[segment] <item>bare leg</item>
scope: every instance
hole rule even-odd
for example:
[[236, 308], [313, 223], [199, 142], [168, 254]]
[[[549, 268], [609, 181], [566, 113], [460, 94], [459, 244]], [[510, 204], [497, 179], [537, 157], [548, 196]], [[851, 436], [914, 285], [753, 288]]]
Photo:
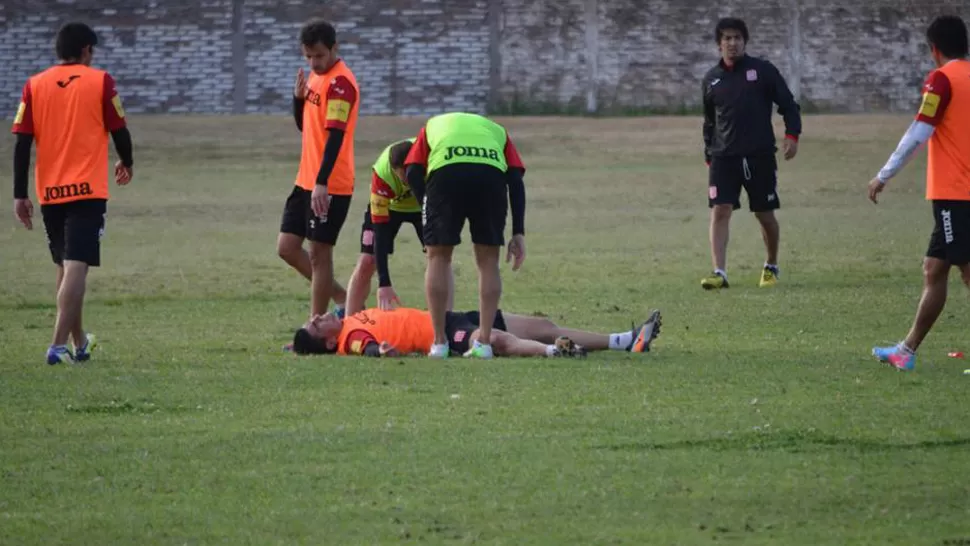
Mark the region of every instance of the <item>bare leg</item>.
[[519, 338], [532, 340], [546, 344], [553, 344], [558, 337], [567, 337], [590, 351], [609, 350], [610, 336], [591, 332], [562, 328], [550, 320], [540, 317], [531, 317], [507, 313], [502, 313], [506, 324], [507, 332]]
[[943, 260], [927, 257], [924, 261], [924, 287], [915, 319], [909, 332], [904, 342], [909, 349], [915, 352], [927, 335], [944, 308], [947, 296], [947, 288], [950, 264]]
[[761, 226], [763, 239], [766, 249], [766, 264], [777, 265], [780, 236], [780, 227], [776, 217], [773, 211], [754, 213]]
[[[497, 330], [493, 330], [487, 342], [492, 345], [494, 354], [498, 356], [519, 357], [524, 357], [547, 356], [549, 345], [537, 341], [521, 339], [509, 333]], [[483, 340], [480, 328], [471, 333], [471, 339], [476, 339]]]
[[502, 286], [499, 265], [500, 246], [491, 246], [475, 244], [474, 249], [476, 262], [479, 273], [479, 291], [480, 337], [474, 338], [485, 344], [491, 338], [492, 326], [494, 322], [502, 292]]
[[452, 286], [449, 280], [452, 276], [452, 262], [453, 246], [442, 246], [436, 245], [427, 247], [428, 251], [428, 258], [425, 279], [426, 300], [431, 317], [435, 335], [434, 343], [438, 345], [448, 345], [448, 340], [445, 330], [445, 321], [448, 303], [452, 298]]
[[63, 275], [59, 274], [60, 280], [57, 295], [57, 304], [58, 310], [52, 342], [53, 345], [66, 345], [71, 334], [80, 328], [88, 265], [82, 262], [71, 260], [64, 260]]
[[371, 282], [376, 269], [376, 261], [373, 255], [361, 253], [358, 260], [347, 287], [347, 298], [346, 313], [348, 316], [356, 313], [364, 309], [371, 290]]
[[312, 269], [310, 257], [307, 251], [303, 249], [303, 238], [293, 234], [287, 233], [280, 233], [278, 237], [277, 246], [277, 253], [284, 261], [309, 281], [312, 281]]
[[333, 245], [311, 241], [309, 253], [312, 270], [311, 285], [311, 303], [310, 316], [325, 314], [335, 288], [340, 286], [335, 283], [333, 268]]
[[970, 264], [965, 264], [957, 267], [960, 269], [962, 280], [967, 287], [970, 288]]
[[730, 221], [733, 211], [733, 205], [729, 204], [719, 204], [711, 207], [709, 235], [710, 239], [713, 266], [715, 270], [719, 270], [726, 271], [726, 256], [729, 239], [729, 229]]

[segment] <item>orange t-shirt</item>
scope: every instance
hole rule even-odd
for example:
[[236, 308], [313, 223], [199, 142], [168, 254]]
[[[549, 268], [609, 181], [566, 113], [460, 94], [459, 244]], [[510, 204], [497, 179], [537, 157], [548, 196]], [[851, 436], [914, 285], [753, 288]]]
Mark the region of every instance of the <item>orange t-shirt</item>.
[[108, 133], [125, 127], [124, 111], [113, 80], [107, 72], [79, 64], [65, 64], [55, 66], [31, 77], [25, 85], [12, 129], [12, 133], [33, 135], [36, 142], [35, 185], [37, 198], [41, 206], [87, 199], [109, 199]]
[[332, 195], [353, 195], [355, 179], [354, 150], [354, 139], [359, 107], [359, 89], [355, 77], [343, 60], [339, 60], [323, 75], [311, 74], [307, 82], [302, 128], [302, 152], [296, 184], [304, 189], [312, 191], [321, 167], [329, 129], [343, 130], [345, 134], [336, 162], [327, 182], [328, 193]]
[[338, 338], [337, 353], [341, 355], [361, 355], [369, 342], [379, 343], [387, 342], [401, 353], [426, 353], [430, 350], [434, 340], [434, 331], [429, 311], [406, 308], [399, 308], [394, 310], [385, 311], [378, 309], [368, 309], [344, 318], [343, 326]]
[[916, 119], [931, 124], [935, 129], [928, 146], [927, 185], [926, 196], [927, 200], [947, 200], [970, 201], [970, 61], [954, 60], [931, 72], [923, 86], [923, 99]]

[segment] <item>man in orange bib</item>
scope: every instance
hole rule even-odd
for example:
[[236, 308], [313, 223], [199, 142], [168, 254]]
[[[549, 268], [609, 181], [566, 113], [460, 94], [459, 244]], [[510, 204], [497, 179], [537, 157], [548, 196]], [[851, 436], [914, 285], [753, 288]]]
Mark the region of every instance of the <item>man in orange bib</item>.
[[[295, 122], [302, 135], [301, 159], [294, 187], [284, 206], [277, 248], [280, 257], [311, 282], [311, 316], [325, 312], [332, 297], [340, 311], [346, 302], [346, 290], [334, 279], [333, 250], [348, 213], [355, 183], [354, 143], [359, 104], [359, 88], [354, 75], [337, 53], [336, 32], [332, 24], [319, 20], [313, 20], [304, 25], [300, 33], [301, 48], [313, 71], [307, 79], [302, 68], [297, 75], [293, 101]], [[309, 239], [309, 253], [302, 248], [304, 239]]]
[[[15, 215], [28, 230], [33, 229], [33, 204], [27, 193], [32, 144], [36, 141], [35, 194], [39, 202], [52, 258], [56, 265], [57, 315], [52, 343], [47, 352], [47, 364], [68, 363], [88, 360], [97, 342], [93, 335], [85, 333], [82, 324], [82, 311], [88, 268], [100, 266], [100, 239], [104, 232], [106, 207], [109, 196], [108, 137], [110, 133], [121, 160], [115, 166], [115, 180], [118, 185], [127, 185], [132, 177], [132, 142], [114, 80], [108, 73], [90, 66], [98, 40], [93, 30], [83, 23], [68, 23], [58, 31], [55, 47], [59, 64], [30, 77], [24, 87], [12, 130], [17, 136], [13, 165]], [[68, 337], [73, 337], [74, 353], [67, 348]]]
[[868, 185], [869, 198], [876, 203], [888, 180], [898, 173], [921, 145], [928, 142], [928, 157], [926, 199], [931, 201], [935, 225], [924, 261], [924, 286], [916, 317], [905, 340], [894, 346], [873, 348], [873, 356], [901, 370], [912, 370], [915, 366], [915, 353], [942, 311], [946, 302], [949, 271], [953, 265], [960, 269], [964, 283], [970, 288], [970, 62], [968, 58], [968, 32], [964, 21], [956, 16], [940, 16], [926, 30], [931, 54], [938, 68], [930, 73], [923, 86], [923, 99], [916, 118], [881, 171]]
[[[331, 313], [311, 319], [294, 336], [293, 351], [298, 354], [331, 354], [380, 357], [380, 356], [427, 355], [436, 338], [430, 311], [402, 307], [393, 310], [367, 309], [342, 319]], [[583, 356], [589, 351], [612, 350], [634, 352], [649, 352], [652, 341], [659, 335], [661, 324], [661, 313], [655, 310], [645, 322], [629, 331], [611, 334], [602, 334], [562, 328], [547, 319], [506, 313], [496, 312], [489, 339], [497, 356], [517, 357], [546, 356]], [[464, 354], [479, 335], [480, 315], [477, 311], [465, 312], [450, 312], [446, 312], [446, 328], [449, 344], [449, 350], [457, 354]]]

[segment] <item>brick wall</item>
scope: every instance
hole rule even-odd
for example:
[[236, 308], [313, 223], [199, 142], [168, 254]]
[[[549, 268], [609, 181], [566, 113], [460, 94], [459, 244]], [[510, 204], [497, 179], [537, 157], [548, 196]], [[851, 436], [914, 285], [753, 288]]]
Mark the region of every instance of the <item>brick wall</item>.
[[731, 14], [746, 18], [752, 35], [749, 52], [773, 60], [808, 107], [843, 111], [912, 110], [922, 76], [931, 68], [923, 41], [924, 27], [935, 14], [948, 12], [970, 17], [970, 0], [874, 0], [845, 4], [831, 0], [723, 0], [715, 5], [705, 0], [313, 0], [4, 0], [0, 5], [0, 52], [7, 61], [0, 70], [0, 102], [11, 116], [26, 76], [51, 64], [53, 32], [65, 20], [81, 19], [96, 27], [102, 42], [95, 62], [113, 73], [130, 112], [287, 112], [293, 77], [301, 62], [296, 37], [300, 25], [308, 16], [321, 15], [336, 22], [342, 53], [360, 81], [364, 114], [425, 114], [446, 110], [540, 112], [582, 111], [591, 108], [606, 112], [692, 109], [698, 105], [700, 76], [717, 60], [711, 33], [717, 18]]

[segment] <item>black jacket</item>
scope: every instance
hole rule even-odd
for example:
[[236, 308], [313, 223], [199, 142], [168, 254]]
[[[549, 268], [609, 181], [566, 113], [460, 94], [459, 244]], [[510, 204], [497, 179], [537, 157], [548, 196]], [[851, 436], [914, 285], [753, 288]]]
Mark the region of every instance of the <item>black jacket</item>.
[[705, 158], [708, 162], [715, 156], [771, 155], [777, 151], [772, 121], [772, 103], [778, 104], [778, 113], [783, 116], [787, 134], [797, 139], [801, 132], [800, 108], [779, 71], [769, 61], [745, 55], [730, 68], [720, 62], [705, 75], [702, 84], [704, 112], [703, 135], [705, 147]]

